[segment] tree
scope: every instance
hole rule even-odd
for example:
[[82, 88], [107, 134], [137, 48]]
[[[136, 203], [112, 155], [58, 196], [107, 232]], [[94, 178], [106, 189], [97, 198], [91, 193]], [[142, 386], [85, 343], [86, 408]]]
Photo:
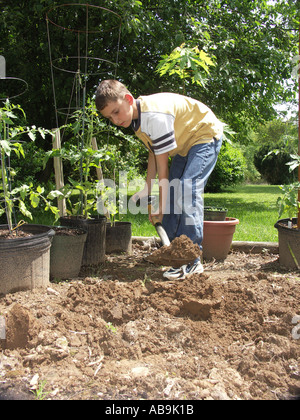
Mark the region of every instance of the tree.
[[[122, 29], [119, 58], [118, 77], [127, 84], [135, 94], [146, 94], [168, 89], [174, 91], [180, 91], [180, 81], [162, 79], [154, 72], [163, 54], [168, 54], [185, 42], [188, 48], [198, 47], [210, 56], [214, 56], [215, 67], [210, 69], [210, 77], [205, 90], [190, 83], [186, 88], [188, 94], [204, 101], [236, 131], [246, 136], [245, 131], [274, 115], [274, 103], [290, 101], [295, 95], [295, 87], [285, 84], [290, 78], [292, 70], [292, 59], [297, 53], [299, 18], [297, 6], [295, 0], [277, 0], [271, 4], [266, 0], [186, 0], [184, 3], [178, 0], [146, 0], [142, 2], [137, 0], [105, 0], [102, 5], [122, 15]], [[20, 99], [29, 119], [40, 119], [41, 124], [49, 128], [54, 126], [52, 91], [45, 16], [48, 9], [62, 2], [49, 0], [31, 0], [16, 2], [12, 0], [5, 0], [2, 4], [2, 12], [0, 16], [0, 54], [6, 57], [8, 75], [24, 78], [29, 84], [29, 92]], [[118, 44], [118, 33], [110, 33], [91, 42], [90, 55], [95, 57], [110, 56]], [[63, 48], [67, 51], [71, 40], [57, 35], [56, 40], [56, 48]], [[67, 21], [75, 20], [74, 9], [70, 8], [61, 18]], [[85, 25], [84, 14], [78, 14], [79, 24]], [[81, 0], [73, 0], [74, 3], [86, 3]], [[62, 76], [62, 81], [66, 82], [66, 77]]]
[[158, 63], [157, 72], [162, 76], [166, 75], [170, 76], [175, 75], [179, 77], [182, 82], [182, 90], [184, 95], [186, 92], [186, 83], [187, 79], [191, 79], [192, 83], [204, 88], [210, 72], [209, 70], [210, 66], [214, 66], [212, 59], [202, 50], [200, 51], [198, 47], [188, 48], [184, 43], [181, 46], [174, 49], [171, 54], [162, 56], [162, 60]]
[[[178, 0], [104, 0], [101, 4], [122, 16], [122, 31], [119, 45], [118, 32], [106, 29], [93, 38], [91, 33], [89, 53], [92, 57], [111, 57], [119, 46], [119, 64], [116, 76], [136, 95], [165, 91], [181, 92], [182, 80], [175, 78], [161, 78], [155, 71], [160, 60], [184, 43], [191, 51], [197, 48], [213, 60], [215, 66], [210, 66], [210, 74], [206, 81], [206, 88], [185, 80], [186, 94], [204, 102], [238, 134], [238, 139], [244, 143], [249, 141], [248, 133], [262, 122], [273, 118], [275, 114], [274, 105], [281, 102], [288, 102], [295, 98], [295, 85], [289, 83], [293, 66], [292, 59], [298, 52], [299, 5], [293, 0], [278, 0], [271, 2], [267, 0], [187, 0], [183, 2]], [[46, 11], [63, 2], [56, 0], [6, 0], [1, 2], [0, 26], [0, 54], [6, 58], [7, 75], [25, 79], [29, 85], [28, 92], [17, 100], [26, 112], [29, 124], [52, 128], [56, 126], [53, 100], [46, 21]], [[65, 8], [64, 13], [55, 12], [62, 25], [75, 25], [85, 27], [85, 14], [78, 12], [76, 17], [73, 8]], [[54, 39], [55, 48], [67, 56], [72, 49], [72, 34], [62, 30], [64, 36], [57, 33]], [[59, 99], [67, 106], [72, 85], [65, 74], [59, 77]], [[88, 82], [89, 93], [93, 92], [100, 78], [113, 77], [108, 71]], [[99, 16], [94, 24], [99, 23], [99, 28], [108, 24], [107, 16]], [[69, 0], [69, 2], [86, 4], [86, 0]], [[41, 145], [47, 149], [51, 143], [48, 138], [48, 142]], [[96, 61], [93, 73], [97, 73]], [[19, 89], [16, 83], [15, 92]]]
[[295, 179], [296, 174], [290, 171], [287, 165], [291, 159], [291, 155], [297, 153], [298, 145], [297, 126], [294, 121], [273, 120], [263, 125], [259, 126], [256, 132], [251, 134], [252, 139], [256, 149], [254, 153], [254, 163], [256, 168], [264, 179], [269, 183], [274, 185], [293, 182]]

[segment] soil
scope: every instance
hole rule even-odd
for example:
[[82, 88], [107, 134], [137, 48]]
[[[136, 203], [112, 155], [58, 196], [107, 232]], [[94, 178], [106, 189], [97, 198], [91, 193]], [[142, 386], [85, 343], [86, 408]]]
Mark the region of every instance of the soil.
[[180, 267], [185, 264], [188, 264], [192, 262], [197, 258], [200, 257], [200, 249], [198, 245], [193, 243], [186, 235], [181, 235], [180, 237], [176, 238], [171, 242], [170, 246], [164, 246], [156, 250], [147, 257], [147, 260], [155, 264], [168, 266], [170, 265], [174, 267]]
[[278, 225], [286, 229], [300, 230], [298, 229], [298, 225], [297, 223], [293, 223], [290, 228], [289, 226], [288, 228], [288, 224], [286, 223], [278, 223]]
[[30, 233], [24, 232], [22, 230], [14, 231], [11, 234], [10, 231], [7, 229], [0, 230], [0, 240], [9, 239], [15, 239], [29, 237], [34, 236]]
[[60, 236], [76, 236], [81, 235], [83, 234], [83, 230], [78, 228], [57, 227], [53, 227], [54, 232], [55, 230], [55, 235]]
[[280, 270], [278, 256], [267, 253], [256, 255], [234, 252], [223, 262], [204, 264], [205, 274], [196, 274], [182, 281], [163, 281], [162, 267], [146, 262], [145, 257], [154, 250], [149, 242], [133, 245], [133, 255], [109, 255], [101, 266], [87, 268], [81, 272], [80, 278], [52, 284], [47, 288], [11, 294], [0, 298], [0, 314], [6, 323], [6, 340], [2, 340], [3, 349], [0, 353], [0, 399], [22, 399], [43, 398], [53, 400], [233, 400], [258, 400], [295, 399], [300, 396], [300, 342], [299, 273]]

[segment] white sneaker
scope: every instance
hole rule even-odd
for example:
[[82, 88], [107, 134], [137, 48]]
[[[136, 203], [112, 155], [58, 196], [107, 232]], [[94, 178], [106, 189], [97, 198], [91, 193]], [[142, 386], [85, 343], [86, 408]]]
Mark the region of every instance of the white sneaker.
[[184, 279], [185, 277], [185, 271], [186, 265], [181, 266], [183, 267], [177, 268], [172, 268], [165, 272], [164, 271], [163, 277], [168, 279], [169, 280], [175, 280]]
[[183, 265], [183, 266], [177, 269], [173, 268], [170, 269], [163, 274], [163, 277], [168, 279], [169, 280], [181, 280], [194, 274], [200, 274], [204, 272], [204, 270], [203, 266], [200, 261], [199, 262], [193, 263], [187, 265]]
[[186, 277], [190, 276], [194, 274], [202, 274], [204, 271], [204, 269], [202, 264], [199, 260], [198, 262], [191, 264], [187, 265], [185, 269], [185, 273]]

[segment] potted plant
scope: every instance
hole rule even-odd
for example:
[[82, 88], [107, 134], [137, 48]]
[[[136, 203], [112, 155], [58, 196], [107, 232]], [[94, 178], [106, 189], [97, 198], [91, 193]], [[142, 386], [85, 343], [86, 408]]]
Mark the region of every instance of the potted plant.
[[227, 214], [228, 210], [227, 209], [223, 207], [219, 207], [207, 206], [208, 207], [204, 207], [204, 220], [207, 221], [225, 221], [226, 219]]
[[[291, 184], [282, 186], [281, 185], [282, 195], [278, 198], [277, 202], [279, 218], [284, 214], [288, 214], [288, 218], [278, 220], [274, 227], [278, 230], [279, 248], [279, 261], [281, 266], [290, 269], [300, 269], [300, 222], [299, 218], [300, 208], [299, 194], [300, 186], [300, 182], [295, 182]], [[300, 156], [296, 155], [291, 155], [292, 161], [288, 163], [291, 172], [300, 166]]]
[[[102, 188], [101, 204], [102, 202], [105, 208], [108, 218], [106, 229], [106, 254], [117, 253], [123, 253], [132, 254], [132, 227], [131, 222], [122, 221], [117, 219], [118, 215], [120, 217], [116, 201], [116, 197], [109, 197], [110, 187]], [[104, 209], [99, 209], [99, 212], [104, 212]]]
[[[84, 251], [82, 265], [96, 265], [105, 261], [105, 253], [118, 252], [126, 252], [131, 253], [132, 246], [131, 231], [131, 222], [116, 221], [118, 210], [116, 206], [116, 187], [115, 178], [109, 185], [105, 185], [102, 172], [102, 163], [106, 161], [112, 161], [115, 175], [115, 169], [118, 164], [120, 156], [113, 147], [107, 148], [107, 137], [109, 133], [116, 135], [127, 140], [129, 137], [115, 127], [109, 126], [101, 120], [95, 106], [94, 101], [88, 99], [85, 109], [74, 112], [72, 116], [74, 120], [73, 124], [69, 125], [74, 138], [78, 139], [78, 145], [65, 143], [61, 149], [47, 152], [45, 162], [51, 157], [60, 157], [64, 160], [69, 161], [71, 165], [77, 172], [77, 178], [69, 178], [69, 183], [61, 190], [67, 203], [67, 216], [60, 218], [60, 223], [64, 226], [75, 226], [85, 228], [88, 233]], [[94, 139], [105, 134], [105, 147], [95, 147], [96, 143]], [[96, 180], [94, 172], [99, 172]], [[114, 198], [111, 197], [111, 190], [113, 190]]]
[[[84, 186], [78, 183], [74, 183], [64, 188], [63, 193], [71, 210], [67, 210], [68, 215], [66, 216], [60, 217], [60, 225], [67, 227], [80, 228], [86, 231], [87, 235], [84, 247], [82, 261], [82, 265], [86, 266], [91, 265], [97, 265], [105, 261], [106, 231], [106, 217], [101, 215], [96, 215], [91, 213], [90, 211], [88, 217], [76, 212], [76, 208], [80, 208], [82, 200], [78, 194], [78, 201], [74, 203], [72, 200], [74, 190], [81, 191], [86, 188], [86, 185]], [[97, 192], [92, 187], [86, 192], [94, 196], [96, 200], [89, 198], [87, 206], [91, 206], [92, 201], [94, 202], [93, 207], [89, 207], [91, 211], [96, 209], [97, 202], [96, 197]]]
[[17, 208], [22, 215], [32, 220], [32, 215], [26, 203], [29, 199], [31, 207], [36, 208], [41, 202], [45, 204], [45, 210], [51, 210], [58, 218], [58, 209], [51, 204], [51, 200], [62, 193], [54, 191], [44, 197], [44, 188], [40, 187], [34, 189], [32, 184], [12, 188], [12, 179], [15, 174], [9, 163], [11, 154], [15, 153], [18, 157], [24, 157], [24, 151], [19, 137], [26, 134], [34, 141], [37, 131], [44, 137], [46, 133], [52, 134], [48, 131], [41, 128], [20, 126], [16, 124], [18, 111], [25, 119], [25, 114], [20, 106], [11, 104], [8, 100], [0, 110], [0, 188], [0, 216], [6, 214], [7, 224], [0, 226], [0, 294], [5, 294], [23, 290], [30, 290], [36, 287], [46, 286], [49, 282], [50, 273], [49, 269], [51, 240], [54, 234], [53, 230], [46, 226], [26, 224], [22, 222], [13, 223], [13, 216]]
[[93, 169], [99, 168], [102, 161], [110, 158], [110, 153], [104, 149], [95, 150], [92, 143], [94, 138], [101, 133], [107, 132], [107, 126], [100, 119], [92, 100], [88, 100], [85, 108], [74, 112], [72, 116], [74, 122], [68, 126], [71, 130], [73, 137], [77, 140], [77, 144], [66, 144], [60, 149], [50, 151], [46, 153], [45, 163], [51, 157], [60, 157], [64, 160], [69, 161], [71, 165], [77, 171], [77, 179], [69, 178], [69, 183], [63, 188], [62, 193], [67, 202], [67, 216], [60, 217], [60, 225], [65, 226], [78, 227], [87, 231], [87, 234], [82, 261], [82, 265], [97, 265], [105, 261], [106, 219], [104, 215], [97, 215], [97, 203], [99, 199], [99, 193], [98, 182], [92, 174]]
[[87, 230], [75, 227], [52, 226], [55, 234], [53, 238], [50, 253], [50, 276], [54, 279], [70, 279], [78, 277], [81, 267], [84, 248], [87, 236]]

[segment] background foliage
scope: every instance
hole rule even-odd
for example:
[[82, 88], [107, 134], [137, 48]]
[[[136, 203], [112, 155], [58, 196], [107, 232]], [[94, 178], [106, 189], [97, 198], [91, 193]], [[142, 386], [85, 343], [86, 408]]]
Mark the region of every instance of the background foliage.
[[[91, 26], [100, 28], [100, 34], [89, 34], [89, 55], [109, 60], [116, 57], [117, 47], [119, 43], [117, 77], [128, 86], [135, 96], [162, 91], [182, 92], [205, 103], [237, 133], [234, 139], [234, 148], [225, 145], [210, 188], [220, 187], [223, 177], [218, 175], [222, 168], [226, 169], [225, 183], [241, 181], [244, 176], [250, 173], [252, 177], [258, 178], [253, 162], [254, 153], [258, 150], [258, 155], [269, 149], [263, 138], [265, 124], [279, 117], [273, 106], [279, 103], [290, 103], [296, 100], [296, 85], [291, 79], [293, 65], [292, 59], [298, 52], [299, 3], [292, 0], [278, 0], [271, 2], [264, 0], [187, 0], [183, 2], [178, 0], [97, 0], [96, 4], [114, 11], [122, 17], [120, 45], [117, 30], [113, 29], [118, 22], [107, 13], [91, 15]], [[29, 125], [33, 124], [50, 129], [56, 127], [49, 57], [46, 17], [48, 9], [65, 2], [54, 0], [0, 0], [1, 9], [0, 20], [0, 54], [6, 58], [8, 76], [20, 77], [28, 82], [29, 90], [17, 100], [25, 111]], [[205, 52], [215, 65], [209, 68], [210, 73], [204, 87], [186, 78], [184, 86], [178, 77], [160, 76], [156, 70], [163, 56], [167, 55], [183, 44], [191, 51], [196, 48]], [[139, 172], [145, 171], [146, 153], [136, 142], [121, 143], [117, 136], [110, 139], [108, 147], [118, 150], [126, 168], [136, 165]], [[57, 29], [52, 32], [52, 46], [57, 57], [70, 56], [77, 43], [72, 32]], [[74, 8], [56, 9], [51, 16], [64, 27], [85, 27], [85, 14]], [[67, 73], [57, 73], [56, 78], [58, 85], [58, 99], [62, 106], [67, 106], [73, 82]], [[101, 75], [96, 60], [91, 71], [96, 75], [88, 80], [88, 91], [92, 95], [100, 79], [114, 76], [113, 69], [106, 69]], [[53, 172], [49, 167], [44, 171], [33, 171], [37, 177], [46, 182]], [[275, 144], [284, 149], [287, 143], [277, 142], [278, 132], [274, 129], [267, 144]], [[51, 146], [50, 138], [38, 141], [37, 147], [47, 151]], [[10, 95], [20, 92], [20, 85], [16, 82], [9, 85]], [[69, 3], [87, 3], [81, 0], [69, 0]], [[245, 167], [245, 159], [237, 149], [243, 150], [247, 162]], [[6, 90], [0, 80], [0, 93]], [[291, 134], [294, 140], [289, 143], [295, 147], [295, 134]], [[129, 130], [125, 131], [126, 136], [133, 133]], [[33, 156], [38, 157], [39, 151], [35, 151]], [[101, 139], [104, 145], [108, 139]]]

